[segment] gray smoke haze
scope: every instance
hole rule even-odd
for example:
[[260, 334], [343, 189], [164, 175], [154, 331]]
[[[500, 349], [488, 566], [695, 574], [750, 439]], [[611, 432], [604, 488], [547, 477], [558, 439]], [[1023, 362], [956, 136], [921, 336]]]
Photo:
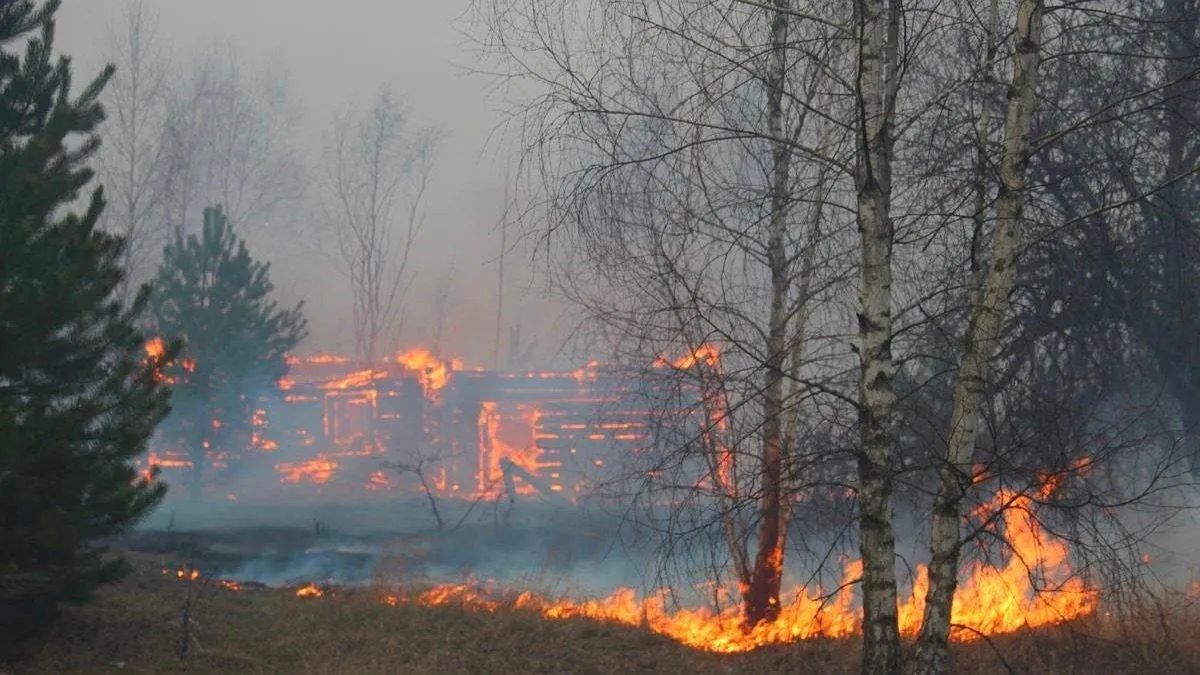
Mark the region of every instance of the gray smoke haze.
[[[337, 4], [280, 0], [217, 0], [210, 2], [148, 2], [145, 6], [158, 20], [157, 38], [172, 55], [172, 69], [185, 71], [196, 57], [212, 49], [236, 51], [239, 66], [250, 72], [272, 66], [287, 73], [300, 118], [294, 144], [307, 166], [309, 182], [315, 184], [323, 137], [333, 117], [351, 103], [367, 104], [383, 84], [404, 98], [416, 123], [440, 125], [443, 137], [429, 189], [427, 224], [414, 249], [414, 280], [406, 306], [403, 344], [431, 343], [435, 293], [438, 283], [453, 280], [444, 337], [445, 351], [471, 365], [491, 365], [497, 291], [498, 226], [506, 209], [505, 167], [510, 157], [493, 133], [504, 118], [487, 94], [486, 78], [467, 74], [473, 59], [456, 21], [468, 7], [468, 1], [394, 3], [383, 0], [358, 0]], [[284, 204], [265, 227], [239, 227], [254, 256], [269, 260], [281, 306], [304, 300], [311, 333], [301, 352], [353, 352], [348, 281], [329, 257], [335, 246], [311, 185], [304, 198]], [[72, 56], [78, 80], [86, 80], [101, 69], [123, 15], [137, 0], [90, 0], [66, 3], [59, 15], [58, 49]], [[564, 306], [545, 299], [531, 275], [527, 249], [512, 250], [506, 265], [505, 326], [520, 324], [523, 335], [538, 335], [542, 360], [551, 360], [565, 333]]]
[[[439, 284], [452, 279], [444, 355], [463, 358], [468, 365], [491, 365], [497, 293], [496, 262], [508, 194], [505, 187], [512, 153], [496, 133], [504, 118], [499, 101], [488, 96], [488, 79], [467, 73], [475, 61], [457, 23], [470, 1], [408, 2], [353, 0], [337, 3], [284, 0], [168, 0], [146, 4], [157, 16], [160, 37], [175, 56], [178, 68], [203, 50], [233, 46], [248, 69], [283, 63], [301, 110], [295, 144], [310, 173], [317, 171], [323, 134], [331, 118], [349, 103], [367, 103], [382, 84], [403, 95], [417, 123], [439, 125], [444, 135], [430, 187], [427, 225], [414, 250], [414, 283], [407, 302], [405, 344], [430, 344]], [[148, 529], [188, 532], [206, 529], [246, 533], [258, 528], [296, 532], [295, 538], [273, 542], [245, 534], [246, 544], [222, 543], [235, 548], [213, 574], [272, 584], [325, 579], [342, 583], [366, 583], [401, 558], [407, 575], [445, 582], [468, 574], [529, 587], [600, 594], [622, 585], [654, 585], [653, 547], [619, 545], [619, 523], [609, 516], [518, 503], [508, 521], [499, 524], [491, 503], [482, 504], [454, 532], [438, 534], [421, 499], [377, 500], [368, 505], [319, 499], [253, 504], [245, 498], [193, 507], [173, 499], [143, 525]], [[312, 192], [283, 206], [264, 227], [239, 229], [254, 255], [269, 261], [281, 305], [304, 301], [311, 334], [299, 351], [351, 353], [349, 285], [327, 253], [335, 245]], [[538, 335], [538, 363], [552, 366], [569, 325], [567, 308], [542, 296], [525, 248], [518, 248], [508, 257], [504, 327], [519, 324], [524, 335]], [[70, 0], [59, 14], [59, 49], [73, 57], [78, 80], [85, 80], [105, 63], [109, 27], [134, 0]], [[1181, 506], [1148, 544], [1155, 549], [1156, 573], [1176, 584], [1195, 579], [1200, 529], [1191, 499], [1175, 495]], [[927, 543], [923, 528], [903, 527], [902, 555], [914, 563]], [[243, 495], [278, 487], [274, 473], [248, 474], [234, 490]], [[470, 504], [443, 503], [446, 521], [456, 523]], [[1144, 529], [1152, 525], [1131, 513], [1131, 528]], [[808, 572], [798, 566], [792, 577], [803, 582]]]

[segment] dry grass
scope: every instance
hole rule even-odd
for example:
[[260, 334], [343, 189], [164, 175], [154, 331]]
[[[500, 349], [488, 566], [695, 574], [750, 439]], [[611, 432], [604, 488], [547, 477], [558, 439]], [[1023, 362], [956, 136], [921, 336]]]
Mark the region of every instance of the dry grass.
[[[179, 659], [184, 584], [161, 574], [161, 560], [139, 555], [132, 577], [102, 592], [93, 605], [69, 612], [56, 630], [17, 662], [0, 666], [0, 673], [171, 673], [474, 673], [594, 673], [608, 675], [664, 673], [853, 673], [857, 664], [857, 641], [816, 641], [733, 656], [697, 652], [640, 629], [581, 620], [548, 621], [533, 613], [515, 610], [475, 613], [452, 607], [387, 606], [377, 590], [344, 591], [330, 597], [299, 599], [290, 590], [244, 590], [239, 592], [201, 585], [191, 613], [198, 624], [187, 660]], [[1154, 620], [1126, 631], [1099, 620], [955, 647], [954, 671], [965, 673], [1133, 673], [1200, 673], [1200, 616], [1149, 611]]]

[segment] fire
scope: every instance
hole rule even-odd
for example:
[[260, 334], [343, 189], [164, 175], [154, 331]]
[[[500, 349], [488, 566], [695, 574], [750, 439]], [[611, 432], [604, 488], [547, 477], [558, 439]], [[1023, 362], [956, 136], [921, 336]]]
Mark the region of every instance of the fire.
[[391, 479], [382, 471], [374, 471], [369, 476], [364, 488], [371, 491], [392, 489], [393, 485]]
[[[1033, 513], [1033, 497], [1000, 489], [989, 503], [991, 509], [1004, 509], [999, 520], [1012, 549], [1005, 563], [998, 567], [975, 561], [963, 565], [952, 614], [952, 639], [963, 642], [1029, 628], [1064, 623], [1093, 613], [1100, 596], [1070, 569], [1066, 545], [1044, 530]], [[740, 603], [731, 602], [720, 612], [710, 608], [670, 609], [666, 590], [641, 599], [633, 589], [622, 588], [605, 598], [579, 601], [568, 599], [551, 600], [528, 592], [515, 596], [510, 606], [536, 611], [550, 619], [584, 618], [646, 627], [689, 646], [713, 652], [743, 652], [769, 645], [819, 637], [838, 638], [853, 636], [861, 630], [861, 613], [857, 603], [856, 587], [862, 571], [861, 560], [849, 560], [844, 564], [840, 586], [833, 592], [802, 587], [784, 595], [786, 599], [777, 621], [759, 624], [746, 632]], [[417, 603], [429, 606], [453, 603], [475, 611], [494, 611], [503, 604], [492, 591], [470, 584], [449, 584], [433, 588], [418, 596]], [[900, 627], [903, 634], [912, 638], [919, 632], [927, 583], [927, 569], [920, 566], [910, 595], [899, 604]], [[737, 590], [722, 589], [726, 598], [736, 597]], [[395, 605], [402, 600], [389, 595], [384, 602]], [[1042, 578], [1046, 583], [1035, 586], [1030, 577]]]
[[665, 356], [661, 356], [654, 362], [654, 366], [660, 368], [669, 367], [681, 370], [688, 370], [700, 363], [703, 363], [710, 367], [715, 367], [719, 361], [721, 356], [719, 348], [710, 343], [705, 343], [689, 353], [672, 361], [668, 360]]
[[[504, 486], [504, 460], [509, 461], [532, 476], [540, 477], [542, 470], [557, 468], [559, 463], [543, 461], [543, 452], [535, 442], [534, 433], [541, 413], [535, 406], [515, 405], [516, 416], [503, 414], [497, 401], [484, 401], [481, 406], [478, 424], [479, 432], [478, 460], [479, 464], [478, 487], [479, 493], [495, 497]], [[537, 487], [523, 481], [515, 487], [519, 494], [531, 494], [537, 492]]]
[[581, 386], [591, 381], [595, 381], [598, 375], [597, 371], [601, 364], [596, 360], [592, 360], [587, 363], [585, 367], [573, 371], [572, 375]]
[[325, 591], [319, 586], [310, 583], [296, 591], [296, 597], [302, 598], [315, 597], [322, 597], [325, 595]]
[[327, 390], [341, 390], [358, 388], [367, 386], [373, 383], [376, 379], [381, 379], [387, 376], [387, 372], [379, 370], [367, 369], [354, 372], [340, 379], [325, 383], [322, 387]]
[[[1024, 628], [1058, 624], [1091, 614], [1097, 608], [1099, 592], [1090, 588], [1069, 567], [1067, 544], [1054, 538], [1042, 528], [1035, 515], [1032, 496], [999, 490], [988, 505], [993, 511], [1007, 506], [1002, 517], [1005, 537], [1012, 549], [1007, 562], [1001, 567], [993, 567], [977, 561], [968, 562], [960, 572], [961, 581], [956, 592], [951, 621], [955, 627], [951, 636], [960, 641], [972, 641], [983, 635], [1010, 633]], [[914, 636], [919, 630], [928, 583], [926, 567], [919, 564], [912, 597], [900, 607], [901, 631]], [[1042, 584], [1036, 586], [1031, 578], [1044, 579]]]
[[[178, 580], [191, 581], [199, 580], [201, 575], [198, 569], [194, 568], [184, 569], [186, 568], [179, 568], [173, 571], [173, 574]], [[172, 575], [172, 570], [165, 568], [162, 571], [163, 575], [168, 576]]]
[[[193, 567], [173, 569], [164, 567], [161, 574], [168, 577], [173, 576], [180, 581], [189, 582], [198, 582], [208, 585], [214, 585], [229, 591], [241, 591], [246, 590], [246, 586], [241, 582], [229, 579], [220, 579], [204, 578], [198, 569]], [[250, 583], [251, 587], [265, 587], [260, 584], [256, 584]]]
[[424, 592], [418, 597], [418, 603], [425, 606], [435, 606], [453, 603], [469, 609], [492, 612], [499, 608], [501, 604], [489, 591], [473, 585], [460, 583], [439, 586]]
[[430, 396], [444, 387], [448, 380], [451, 372], [462, 369], [462, 362], [455, 360], [447, 362], [440, 359], [427, 349], [420, 347], [414, 347], [395, 356], [394, 361], [417, 373], [419, 380], [426, 395]]
[[160, 360], [165, 356], [166, 350], [166, 344], [162, 337], [154, 337], [147, 342], [145, 346], [145, 350], [149, 358], [156, 360]]
[[162, 456], [153, 451], [149, 452], [146, 459], [147, 470], [145, 475], [149, 477], [151, 470], [155, 467], [166, 469], [191, 469], [194, 463], [184, 455], [178, 451], [172, 450], [165, 450]]
[[285, 357], [285, 362], [289, 365], [310, 364], [314, 365], [345, 364], [350, 362], [349, 358], [341, 356], [328, 354], [318, 354], [304, 357], [300, 357], [292, 355]]
[[280, 476], [280, 483], [295, 484], [305, 481], [318, 485], [328, 483], [341, 467], [337, 462], [323, 457], [318, 457], [314, 459], [299, 463], [284, 463], [276, 464], [275, 467]]
[[[155, 381], [170, 384], [178, 383], [178, 378], [166, 375], [163, 371], [172, 363], [164, 360], [166, 355], [167, 347], [166, 341], [161, 337], [156, 336], [147, 341], [144, 347], [147, 356], [147, 360], [152, 366], [154, 370], [153, 375]], [[188, 374], [194, 372], [196, 363], [193, 359], [184, 359], [179, 363]]]

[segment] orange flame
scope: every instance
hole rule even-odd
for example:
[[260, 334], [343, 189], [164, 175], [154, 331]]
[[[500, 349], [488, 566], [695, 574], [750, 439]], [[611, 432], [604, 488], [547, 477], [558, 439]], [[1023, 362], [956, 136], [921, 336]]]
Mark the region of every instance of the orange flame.
[[166, 344], [162, 337], [154, 337], [147, 342], [145, 346], [145, 350], [148, 356], [152, 359], [158, 360], [163, 358], [166, 352]]
[[200, 577], [200, 573], [198, 569], [194, 568], [180, 568], [173, 570], [167, 568], [163, 568], [161, 573], [165, 576], [175, 576], [178, 580], [191, 581], [198, 580]]
[[720, 360], [721, 355], [718, 347], [710, 343], [704, 343], [689, 353], [672, 361], [668, 360], [665, 356], [660, 356], [654, 363], [654, 367], [670, 367], [681, 370], [689, 369], [702, 362], [710, 367], [715, 367]]
[[[166, 375], [163, 371], [172, 363], [165, 360], [166, 350], [166, 341], [161, 337], [154, 337], [146, 342], [144, 349], [147, 355], [147, 360], [154, 368], [153, 377], [156, 382], [162, 382], [168, 384], [177, 384], [178, 378]], [[179, 363], [188, 374], [194, 372], [196, 363], [193, 359], [184, 359]]]
[[369, 476], [367, 481], [364, 485], [364, 488], [370, 491], [383, 490], [391, 489], [393, 484], [389, 477], [382, 471], [374, 471]]
[[285, 357], [285, 362], [289, 365], [308, 364], [317, 365], [340, 364], [345, 364], [350, 362], [349, 358], [342, 356], [327, 354], [318, 354], [301, 357], [293, 355], [289, 355]]
[[[1034, 517], [1032, 497], [1001, 490], [990, 501], [990, 508], [1004, 510], [1000, 519], [1012, 551], [1006, 563], [997, 567], [978, 562], [964, 564], [952, 611], [952, 639], [963, 642], [1022, 629], [1064, 623], [1093, 613], [1100, 595], [1072, 572], [1067, 560], [1067, 545], [1051, 538]], [[854, 592], [863, 568], [860, 560], [845, 563], [840, 587], [831, 593], [802, 587], [788, 594], [777, 621], [759, 624], [746, 632], [740, 603], [730, 603], [722, 612], [707, 608], [669, 610], [667, 590], [639, 599], [634, 589], [622, 588], [605, 598], [579, 601], [567, 599], [551, 600], [529, 593], [518, 595], [511, 605], [532, 610], [552, 619], [582, 617], [649, 628], [686, 645], [713, 652], [739, 652], [816, 637], [848, 637], [861, 631], [861, 615]], [[501, 604], [494, 594], [475, 585], [453, 584], [433, 588], [416, 599], [420, 605], [456, 604], [477, 611], [495, 611]], [[909, 638], [919, 632], [927, 583], [927, 570], [921, 565], [910, 596], [900, 604], [900, 629]], [[1047, 583], [1035, 586], [1030, 577], [1041, 577]], [[397, 604], [396, 596], [388, 596], [387, 604]], [[724, 591], [728, 599], [737, 591]]]
[[325, 591], [316, 585], [311, 583], [297, 590], [295, 595], [300, 598], [317, 597], [322, 597], [325, 595]]
[[[543, 451], [535, 442], [534, 431], [537, 427], [541, 411], [536, 407], [518, 403], [515, 416], [503, 415], [496, 401], [483, 401], [478, 421], [479, 435], [478, 457], [479, 469], [477, 476], [479, 494], [495, 498], [503, 488], [503, 460], [507, 460], [534, 476], [540, 476], [543, 469], [560, 467], [560, 463], [543, 461]], [[537, 492], [537, 487], [521, 481], [515, 488], [519, 494], [532, 494]]]
[[441, 390], [448, 381], [450, 373], [462, 369], [462, 362], [457, 360], [443, 361], [426, 348], [420, 347], [414, 347], [396, 355], [394, 361], [417, 373], [421, 385], [427, 396]]
[[157, 467], [167, 469], [191, 469], [194, 463], [182, 453], [175, 450], [164, 450], [164, 455], [162, 456], [153, 451], [149, 452], [147, 456], [146, 463], [149, 468]]
[[[1005, 537], [1011, 550], [1007, 563], [997, 568], [977, 561], [966, 563], [960, 571], [961, 581], [956, 591], [951, 618], [953, 638], [960, 641], [972, 641], [982, 636], [1014, 632], [1023, 628], [1057, 624], [1091, 614], [1098, 604], [1099, 593], [1074, 574], [1069, 565], [1067, 545], [1043, 529], [1034, 514], [1032, 496], [1000, 489], [987, 506], [994, 511], [1003, 508], [1002, 520]], [[919, 630], [928, 583], [926, 566], [918, 565], [912, 597], [900, 607], [901, 632], [914, 636]], [[1044, 483], [1039, 490], [1040, 495], [1048, 494]], [[1041, 577], [1045, 583], [1035, 584], [1033, 578]]]
[[368, 386], [378, 379], [381, 379], [387, 376], [387, 371], [367, 369], [354, 372], [340, 379], [325, 383], [321, 387], [326, 390], [339, 390], [350, 389]]
[[276, 464], [275, 467], [280, 476], [280, 483], [295, 484], [305, 481], [318, 485], [328, 483], [341, 467], [336, 461], [322, 457], [299, 463], [284, 463]]

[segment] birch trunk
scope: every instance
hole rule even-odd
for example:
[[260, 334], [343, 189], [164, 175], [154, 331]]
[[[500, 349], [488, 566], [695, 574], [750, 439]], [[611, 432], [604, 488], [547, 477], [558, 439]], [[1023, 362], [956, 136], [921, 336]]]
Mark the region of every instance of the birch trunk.
[[979, 125], [976, 135], [976, 168], [975, 172], [973, 222], [970, 256], [970, 301], [973, 305], [979, 301], [984, 283], [983, 263], [981, 250], [988, 217], [990, 184], [989, 174], [990, 154], [989, 141], [991, 136], [990, 127], [993, 110], [993, 89], [995, 85], [995, 61], [998, 47], [997, 36], [999, 21], [999, 0], [991, 0], [985, 32], [985, 52], [981, 67], [983, 76], [980, 103]]
[[965, 347], [957, 375], [946, 460], [941, 469], [938, 492], [933, 507], [928, 591], [914, 672], [924, 674], [944, 673], [947, 666], [947, 646], [960, 551], [960, 524], [962, 499], [970, 485], [970, 469], [989, 362], [998, 350], [999, 332], [1015, 277], [1015, 259], [1030, 147], [1029, 139], [1035, 102], [1042, 27], [1043, 0], [1021, 0], [1018, 8], [1012, 82], [1008, 92], [993, 250], [990, 267], [980, 300], [972, 304]]
[[896, 0], [860, 0], [856, 5], [859, 55], [856, 92], [860, 106], [856, 171], [858, 219], [862, 255], [858, 314], [860, 370], [859, 395], [859, 420], [862, 446], [858, 458], [858, 495], [860, 515], [860, 550], [863, 563], [863, 674], [896, 674], [900, 661], [892, 502], [893, 413], [895, 402], [893, 383], [895, 368], [891, 350], [892, 328], [892, 254], [893, 234], [890, 211], [894, 110], [898, 73], [897, 41], [900, 9]]
[[767, 247], [768, 264], [771, 278], [771, 297], [764, 382], [760, 520], [757, 551], [749, 585], [744, 596], [745, 617], [747, 626], [777, 619], [779, 613], [784, 549], [786, 539], [782, 484], [783, 468], [783, 400], [789, 318], [789, 292], [791, 284], [786, 236], [790, 201], [788, 195], [791, 156], [789, 140], [784, 125], [783, 100], [790, 0], [774, 0], [767, 81], [767, 123], [772, 145], [771, 207]]

